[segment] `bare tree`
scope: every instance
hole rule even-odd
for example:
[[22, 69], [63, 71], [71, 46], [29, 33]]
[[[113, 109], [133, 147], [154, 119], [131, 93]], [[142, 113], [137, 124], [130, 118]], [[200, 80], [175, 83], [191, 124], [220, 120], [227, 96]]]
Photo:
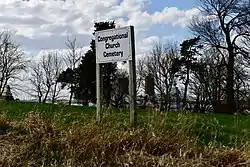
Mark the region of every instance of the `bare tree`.
[[151, 51], [150, 55], [140, 62], [137, 71], [138, 69], [138, 75], [142, 78], [140, 79], [147, 77], [145, 76], [152, 75], [154, 78], [155, 84], [155, 88], [157, 93], [160, 97], [160, 101], [161, 105], [167, 107], [169, 110], [169, 108], [171, 104], [171, 93], [173, 85], [175, 82], [176, 77], [175, 76], [176, 72], [174, 67], [175, 59], [179, 56], [177, 46], [175, 43], [169, 43], [164, 46], [160, 43], [156, 43], [153, 47], [152, 51]]
[[32, 86], [28, 89], [30, 90], [25, 92], [27, 93], [33, 97], [37, 97], [40, 104], [42, 101], [42, 100], [44, 92], [44, 83], [43, 85], [44, 77], [44, 72], [42, 68], [40, 63], [38, 62], [32, 62], [34, 63], [30, 65], [30, 75], [28, 80]]
[[51, 88], [53, 84], [53, 78], [52, 69], [53, 71], [52, 62], [52, 55], [50, 54], [44, 54], [42, 57], [41, 61], [40, 61], [42, 69], [43, 69], [44, 73], [44, 78], [43, 83], [45, 87], [45, 89], [43, 103], [45, 103], [51, 90]]
[[137, 95], [141, 93], [139, 92], [143, 90], [144, 91], [145, 91], [144, 86], [144, 80], [146, 76], [147, 73], [146, 72], [144, 68], [145, 66], [146, 59], [145, 58], [141, 58], [137, 60], [136, 71], [136, 73], [139, 75], [136, 75], [136, 89]]
[[[227, 57], [227, 65], [226, 63], [227, 71], [227, 103], [228, 107], [227, 110], [231, 113], [236, 112], [236, 107], [234, 97], [234, 74], [235, 56], [242, 56], [245, 58], [249, 59], [249, 54], [247, 50], [240, 45], [245, 41], [249, 40], [250, 34], [250, 2], [245, 0], [198, 0], [201, 2], [200, 7], [201, 12], [203, 13], [204, 17], [194, 19], [190, 27], [194, 34], [199, 36], [203, 39], [205, 43], [217, 49], [223, 56]], [[222, 53], [221, 51], [226, 51], [226, 53]]]
[[[213, 107], [214, 112], [226, 112], [225, 105], [226, 93], [227, 69], [225, 65], [225, 60], [221, 53], [214, 48], [210, 48], [210, 50], [207, 50], [193, 67], [191, 78], [190, 89], [191, 95], [194, 97], [196, 106], [195, 110], [199, 112], [203, 112], [213, 109], [210, 107]], [[243, 110], [243, 105], [244, 101], [247, 101], [247, 88], [249, 85], [248, 78], [249, 80], [249, 69], [244, 66], [244, 62], [241, 58], [237, 57], [235, 60], [234, 73], [234, 82], [235, 98], [237, 106], [237, 111], [239, 112]]]
[[59, 76], [63, 70], [63, 63], [62, 58], [61, 60], [58, 54], [59, 53], [54, 53], [52, 57], [52, 69], [53, 67], [52, 74], [52, 85], [53, 85], [51, 89], [51, 96], [52, 104], [54, 104], [56, 99], [58, 98], [60, 93], [62, 89], [62, 88], [59, 84], [58, 80]]
[[[68, 38], [66, 42], [67, 52], [68, 53], [64, 54], [64, 61], [68, 69], [72, 70], [73, 72], [76, 69], [82, 56], [83, 56], [83, 52], [82, 47], [77, 44], [77, 42], [76, 37], [72, 39], [70, 39]], [[70, 83], [69, 89], [70, 87], [70, 92], [69, 105], [71, 105], [74, 92], [74, 89], [75, 91], [77, 85], [77, 81]], [[73, 73], [74, 76], [77, 73]], [[74, 78], [77, 78], [73, 76], [71, 76]]]
[[211, 49], [210, 51], [204, 52], [201, 58], [193, 65], [192, 70], [191, 80], [190, 87], [190, 92], [193, 97], [194, 95], [195, 103], [195, 110], [198, 112], [205, 112], [212, 109], [215, 111], [219, 110], [218, 109], [218, 102], [220, 102], [225, 99], [226, 73], [227, 75], [226, 67], [225, 69], [223, 58], [222, 59], [215, 49]]
[[136, 84], [137, 86], [136, 91], [137, 89], [137, 94], [141, 93], [139, 92], [141, 91], [145, 92], [145, 79], [149, 72], [147, 68], [147, 63], [148, 57], [144, 57], [140, 59], [137, 62], [136, 71], [138, 75], [135, 76], [137, 76], [136, 80], [137, 84]]
[[58, 78], [60, 74], [63, 70], [62, 63], [62, 59], [60, 59], [58, 53], [47, 53], [49, 54], [45, 54], [42, 56], [41, 65], [45, 75], [44, 82], [45, 87], [46, 85], [45, 96], [43, 102], [45, 103], [49, 95], [51, 94], [51, 102], [54, 103], [61, 90], [61, 89], [58, 85]]
[[[52, 53], [47, 53], [42, 55], [41, 59], [37, 62], [33, 62], [30, 67], [31, 71], [30, 78], [29, 76], [29, 81], [33, 88], [31, 89], [31, 93], [29, 93], [30, 95], [34, 97], [38, 97], [38, 101], [44, 103], [50, 98], [52, 103], [55, 103], [56, 98], [59, 96], [61, 89], [58, 82], [58, 78], [63, 69], [62, 64], [63, 60], [59, 58], [58, 53], [54, 53], [50, 52]], [[35, 94], [32, 92], [36, 92]]]
[[7, 84], [10, 79], [16, 79], [18, 75], [22, 70], [26, 69], [26, 65], [27, 61], [24, 58], [24, 53], [21, 48], [20, 45], [16, 44], [15, 42], [11, 40], [11, 32], [7, 31], [4, 31], [0, 33], [0, 96], [1, 96]]
[[249, 79], [250, 77], [249, 72], [249, 68], [247, 68], [244, 62], [238, 56], [235, 60], [235, 64], [234, 73], [235, 73], [234, 78], [234, 88], [235, 92], [234, 93], [236, 102], [236, 106], [237, 112], [241, 112], [245, 109], [242, 103], [243, 101], [243, 103], [247, 101], [248, 90], [249, 84]]

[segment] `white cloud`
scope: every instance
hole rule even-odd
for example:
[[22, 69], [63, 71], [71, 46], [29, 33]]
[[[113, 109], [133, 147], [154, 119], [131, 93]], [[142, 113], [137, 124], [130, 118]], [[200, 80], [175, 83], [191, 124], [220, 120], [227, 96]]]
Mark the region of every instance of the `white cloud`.
[[160, 41], [160, 38], [157, 36], [149, 36], [151, 37], [147, 37], [142, 40], [137, 42], [137, 46], [139, 46], [135, 48], [137, 48], [137, 55], [140, 57], [146, 55], [144, 54], [148, 54], [148, 53], [152, 48], [152, 46], [156, 43]]
[[[14, 30], [16, 35], [15, 40], [21, 44], [27, 50], [31, 51], [35, 50], [37, 54], [41, 49], [61, 49], [65, 47], [65, 39], [67, 35], [77, 36], [79, 38], [79, 42], [88, 47], [91, 37], [92, 39], [93, 25], [94, 21], [104, 21], [112, 19], [116, 19], [117, 26], [135, 25], [136, 39], [139, 40], [137, 47], [145, 47], [140, 45], [142, 39], [137, 37], [138, 32], [145, 31], [155, 24], [168, 24], [174, 26], [185, 26], [193, 16], [198, 14], [198, 9], [194, 8], [189, 10], [181, 10], [175, 7], [166, 7], [161, 11], [157, 11], [151, 14], [145, 11], [145, 6], [152, 2], [149, 0], [76, 0], [72, 4], [72, 0], [67, 0], [64, 2], [60, 0], [56, 1], [52, 0], [31, 0], [27, 1], [19, 0], [0, 0], [0, 29], [6, 28]], [[138, 50], [143, 50], [139, 48]]]
[[[93, 22], [96, 21], [107, 20], [115, 18], [118, 20], [118, 24], [127, 25], [131, 24], [140, 30], [147, 30], [153, 24], [160, 23], [158, 24], [165, 23], [175, 25], [183, 25], [194, 15], [198, 13], [198, 9], [194, 9], [183, 11], [175, 7], [165, 8], [161, 11], [150, 14], [144, 10], [144, 6], [151, 2], [147, 0], [123, 0], [120, 4], [118, 0], [100, 0], [96, 1], [92, 0], [75, 0], [74, 4], [69, 1], [64, 2], [62, 1], [53, 1], [31, 0], [28, 2], [20, 0], [5, 0], [0, 2], [0, 17], [1, 27], [10, 27], [17, 30], [17, 34], [30, 37], [37, 36], [35, 37], [45, 36], [52, 34], [65, 34], [66, 31], [74, 32], [85, 35], [91, 34], [93, 30]], [[120, 18], [125, 17], [129, 20], [125, 21]]]
[[148, 30], [151, 26], [153, 23], [153, 19], [151, 15], [146, 12], [137, 11], [135, 12], [134, 12], [129, 15], [129, 19], [128, 24], [130, 25], [134, 25], [137, 29], [142, 30]]
[[191, 21], [192, 17], [199, 14], [199, 10], [196, 8], [195, 8], [188, 10], [179, 10], [178, 8], [174, 7], [166, 7], [160, 12], [155, 12], [153, 16], [153, 21], [154, 19], [155, 23], [160, 23], [171, 24], [174, 26], [180, 26], [184, 27], [185, 26]]

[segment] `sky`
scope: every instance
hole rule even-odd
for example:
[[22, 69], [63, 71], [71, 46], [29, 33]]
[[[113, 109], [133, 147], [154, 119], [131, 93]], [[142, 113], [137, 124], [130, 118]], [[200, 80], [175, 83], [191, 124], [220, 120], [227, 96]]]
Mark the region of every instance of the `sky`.
[[42, 50], [60, 49], [64, 49], [67, 36], [76, 36], [78, 43], [88, 49], [90, 41], [93, 37], [93, 25], [94, 21], [102, 21], [115, 20], [118, 27], [131, 25], [135, 26], [136, 38], [136, 52], [138, 56], [149, 51], [153, 42], [160, 41], [173, 40], [180, 42], [185, 39], [191, 37], [190, 33], [187, 26], [193, 16], [199, 14], [199, 10], [197, 9], [195, 0], [73, 0], [65, 0], [65, 2], [61, 0], [0, 0], [0, 28], [14, 31], [14, 40], [21, 45], [24, 50], [31, 56], [37, 56]]
[[92, 34], [94, 29], [93, 25], [95, 21], [106, 21], [115, 20], [117, 27], [133, 25], [135, 27], [136, 51], [136, 56], [141, 56], [150, 52], [154, 43], [160, 41], [163, 43], [169, 40], [176, 41], [180, 43], [184, 40], [193, 36], [187, 27], [193, 16], [200, 15], [196, 5], [198, 0], [73, 0], [46, 0], [0, 0], [0, 29], [12, 30], [13, 34], [13, 40], [21, 45], [28, 57], [37, 58], [46, 50], [62, 50], [66, 48], [65, 43], [67, 36], [76, 37], [78, 44], [84, 47], [84, 50], [88, 50], [90, 41], [94, 38]]

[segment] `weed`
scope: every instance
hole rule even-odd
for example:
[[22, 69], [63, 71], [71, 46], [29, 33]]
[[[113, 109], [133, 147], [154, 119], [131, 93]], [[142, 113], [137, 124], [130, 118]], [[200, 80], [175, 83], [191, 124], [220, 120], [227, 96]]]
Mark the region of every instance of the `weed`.
[[[197, 120], [189, 118], [185, 115], [181, 114], [176, 115], [175, 126], [169, 126], [166, 118], [172, 113], [164, 114], [164, 117], [158, 114], [152, 115], [148, 120], [148, 124], [144, 124], [133, 129], [129, 127], [129, 123], [124, 120], [124, 125], [126, 129], [121, 128], [119, 121], [115, 122], [109, 118], [115, 119], [114, 113], [107, 113], [102, 124], [98, 125], [93, 120], [86, 124], [76, 121], [70, 125], [66, 126], [61, 124], [57, 124], [51, 120], [43, 119], [41, 115], [34, 112], [29, 112], [23, 121], [10, 121], [7, 126], [11, 126], [10, 130], [0, 135], [0, 141], [1, 145], [0, 152], [0, 166], [25, 166], [29, 167], [34, 166], [59, 167], [80, 166], [133, 166], [137, 167], [150, 166], [192, 166], [196, 167], [223, 166], [246, 166], [250, 158], [248, 157], [249, 149], [247, 145], [241, 148], [220, 147], [213, 145], [202, 146], [197, 143], [197, 136], [191, 131]], [[7, 122], [6, 118], [2, 117], [2, 121]]]

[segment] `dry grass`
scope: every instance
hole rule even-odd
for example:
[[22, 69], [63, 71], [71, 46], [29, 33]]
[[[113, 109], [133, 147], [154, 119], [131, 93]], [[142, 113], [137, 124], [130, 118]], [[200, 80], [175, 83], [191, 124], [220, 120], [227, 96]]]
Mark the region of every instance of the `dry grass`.
[[196, 138], [188, 135], [192, 122], [186, 122], [184, 118], [180, 118], [181, 123], [177, 125], [172, 129], [166, 132], [163, 128], [164, 121], [154, 121], [154, 124], [145, 128], [137, 128], [124, 131], [112, 128], [107, 121], [101, 125], [96, 125], [94, 122], [80, 127], [78, 122], [69, 127], [64, 127], [56, 125], [52, 122], [44, 121], [37, 115], [30, 113], [24, 121], [20, 122], [7, 122], [4, 116], [0, 117], [0, 127], [3, 131], [0, 131], [0, 166], [7, 167], [17, 166], [34, 167], [39, 166], [50, 167], [79, 167], [84, 166], [88, 167], [97, 166], [133, 166], [137, 167], [148, 166], [203, 167], [215, 166], [222, 167], [231, 167], [246, 166], [250, 159], [249, 154], [249, 150], [247, 146], [240, 148], [216, 148], [211, 145], [203, 147], [199, 146], [196, 142]]

